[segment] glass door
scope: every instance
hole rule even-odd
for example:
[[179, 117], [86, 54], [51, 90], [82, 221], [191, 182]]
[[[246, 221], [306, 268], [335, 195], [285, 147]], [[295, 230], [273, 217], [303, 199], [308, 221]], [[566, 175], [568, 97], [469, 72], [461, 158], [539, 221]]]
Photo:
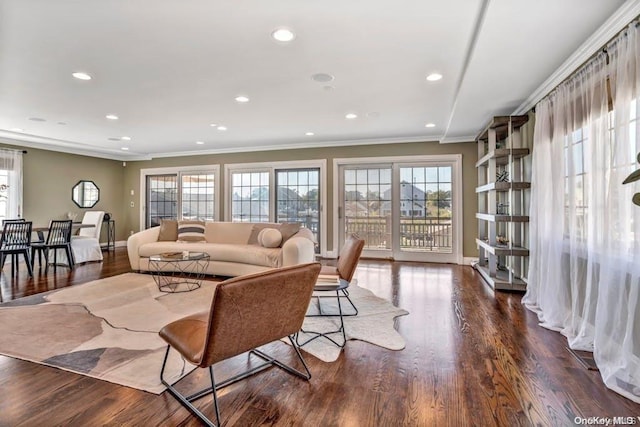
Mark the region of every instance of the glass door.
[[145, 229], [159, 225], [162, 219], [177, 219], [178, 191], [178, 185], [177, 174], [167, 174], [163, 175], [148, 175], [146, 178], [146, 204]]
[[348, 234], [355, 233], [365, 239], [364, 257], [391, 258], [398, 260], [430, 262], [461, 262], [461, 249], [458, 239], [456, 223], [458, 213], [454, 208], [460, 204], [456, 201], [461, 195], [453, 194], [459, 167], [455, 161], [442, 161], [435, 160], [411, 163], [396, 162], [389, 164], [344, 165], [340, 167], [340, 203], [338, 211], [339, 227], [339, 249]]
[[342, 202], [339, 208], [339, 214], [341, 226], [340, 247], [346, 236], [355, 233], [365, 240], [365, 246], [363, 250], [363, 256], [391, 258], [393, 245], [392, 238], [392, 166], [388, 165], [370, 166], [347, 166], [343, 168]]
[[397, 245], [394, 249], [394, 258], [398, 260], [455, 262], [452, 257], [454, 240], [453, 238], [452, 165], [431, 165], [419, 164], [409, 166], [399, 165], [399, 184], [398, 201], [395, 205], [398, 211], [397, 232]]

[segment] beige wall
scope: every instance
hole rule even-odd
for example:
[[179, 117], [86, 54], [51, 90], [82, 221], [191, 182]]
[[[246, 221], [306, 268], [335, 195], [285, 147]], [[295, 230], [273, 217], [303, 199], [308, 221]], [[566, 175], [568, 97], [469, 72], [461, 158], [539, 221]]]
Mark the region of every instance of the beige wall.
[[66, 219], [67, 212], [78, 213], [77, 220], [81, 220], [84, 212], [91, 209], [80, 209], [71, 199], [72, 187], [80, 180], [93, 180], [100, 190], [100, 200], [92, 210], [103, 210], [112, 214], [116, 222], [116, 240], [124, 240], [128, 234], [124, 221], [123, 191], [124, 185], [124, 176], [122, 162], [78, 155], [50, 151], [12, 145], [10, 140], [0, 140], [0, 146], [17, 149], [23, 149], [28, 152], [23, 157], [23, 218], [33, 221], [34, 226], [46, 226], [51, 219]]
[[[333, 188], [333, 158], [378, 157], [382, 159], [391, 156], [407, 156], [449, 154], [462, 154], [463, 168], [463, 234], [464, 238], [463, 253], [465, 257], [477, 257], [475, 238], [477, 231], [477, 223], [475, 216], [477, 202], [475, 191], [477, 176], [475, 165], [477, 158], [477, 147], [475, 143], [440, 144], [436, 142], [422, 142], [418, 143], [367, 145], [341, 147], [264, 151], [241, 153], [160, 158], [148, 161], [127, 162], [124, 175], [125, 195], [125, 213], [123, 217], [127, 230], [140, 231], [139, 194], [141, 169], [167, 167], [215, 164], [221, 165], [221, 176], [225, 164], [240, 163], [327, 159], [328, 192]], [[328, 214], [328, 250], [334, 249], [332, 240], [333, 232], [332, 216]], [[332, 194], [329, 193], [327, 212], [333, 212]], [[134, 196], [129, 195], [132, 188], [135, 192]], [[132, 201], [136, 207], [128, 207]], [[226, 185], [222, 182], [222, 188]]]
[[[475, 238], [477, 232], [475, 187], [477, 182], [475, 163], [477, 159], [476, 143], [441, 144], [434, 142], [371, 145], [285, 150], [162, 158], [146, 161], [128, 161], [125, 167], [118, 161], [23, 147], [11, 144], [12, 140], [0, 140], [0, 146], [18, 149], [25, 149], [29, 152], [24, 157], [24, 217], [33, 221], [35, 225], [46, 225], [50, 219], [65, 218], [68, 211], [77, 212], [80, 219], [85, 209], [78, 208], [71, 200], [71, 189], [80, 179], [93, 180], [100, 189], [100, 200], [94, 209], [104, 210], [111, 213], [116, 221], [117, 240], [125, 240], [131, 230], [140, 231], [139, 210], [140, 169], [151, 168], [219, 164], [222, 172], [224, 164], [327, 159], [328, 192], [333, 188], [333, 158], [374, 157], [407, 156], [447, 154], [462, 154], [463, 168], [463, 253], [465, 257], [477, 257]], [[328, 214], [328, 250], [333, 250], [333, 231], [332, 216]], [[329, 193], [327, 211], [333, 212], [332, 197]], [[129, 194], [133, 188], [134, 196]], [[134, 208], [129, 206], [134, 201]]]

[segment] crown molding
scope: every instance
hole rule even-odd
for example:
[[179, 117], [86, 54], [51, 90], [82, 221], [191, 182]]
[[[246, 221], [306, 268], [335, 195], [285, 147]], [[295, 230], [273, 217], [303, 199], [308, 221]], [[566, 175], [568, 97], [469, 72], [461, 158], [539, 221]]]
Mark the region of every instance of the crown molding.
[[347, 146], [374, 145], [422, 142], [426, 143], [439, 141], [441, 136], [424, 136], [402, 137], [351, 140], [306, 142], [302, 143], [268, 145], [252, 147], [235, 147], [206, 150], [161, 153], [153, 154], [151, 158], [162, 158], [201, 155], [238, 153], [262, 151], [291, 150], [299, 149], [320, 148], [340, 147]]
[[152, 153], [123, 152], [119, 150], [101, 148], [84, 144], [20, 133], [20, 134], [0, 130], [0, 141], [12, 145], [93, 157], [122, 161], [151, 160], [155, 158], [164, 158], [236, 153], [317, 148], [369, 145], [374, 145], [423, 142], [427, 143], [432, 142], [436, 143], [442, 139], [442, 135], [431, 135], [350, 140], [305, 142], [289, 144], [277, 144], [249, 147], [232, 147], [217, 149], [174, 152]]
[[32, 148], [65, 153], [122, 161], [143, 160], [150, 160], [149, 156], [138, 153], [130, 153], [130, 155], [123, 155], [122, 151], [111, 149], [105, 149], [89, 145], [33, 135], [0, 130], [0, 142], [16, 146]]
[[520, 115], [528, 112], [543, 98], [566, 79], [629, 24], [640, 15], [640, 0], [628, 0], [613, 14], [553, 73], [511, 114], [516, 115]]
[[464, 143], [475, 142], [476, 138], [476, 135], [470, 135], [468, 136], [449, 137], [445, 136], [440, 139], [439, 143], [441, 144], [458, 143]]

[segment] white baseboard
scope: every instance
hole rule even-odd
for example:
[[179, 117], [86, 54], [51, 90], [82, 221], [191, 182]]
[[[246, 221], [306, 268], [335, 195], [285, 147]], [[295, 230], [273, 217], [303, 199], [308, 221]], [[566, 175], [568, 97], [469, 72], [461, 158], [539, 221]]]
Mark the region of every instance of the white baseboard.
[[465, 257], [464, 256], [462, 265], [471, 265], [478, 262], [480, 260], [476, 257]]

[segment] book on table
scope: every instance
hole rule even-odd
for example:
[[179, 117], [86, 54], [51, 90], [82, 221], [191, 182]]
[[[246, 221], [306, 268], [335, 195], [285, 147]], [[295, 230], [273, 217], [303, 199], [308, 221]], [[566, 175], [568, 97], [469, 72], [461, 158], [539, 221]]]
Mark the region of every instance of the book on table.
[[334, 284], [339, 282], [340, 279], [338, 275], [328, 274], [320, 274], [317, 279], [316, 283], [325, 283], [329, 284], [330, 283]]

